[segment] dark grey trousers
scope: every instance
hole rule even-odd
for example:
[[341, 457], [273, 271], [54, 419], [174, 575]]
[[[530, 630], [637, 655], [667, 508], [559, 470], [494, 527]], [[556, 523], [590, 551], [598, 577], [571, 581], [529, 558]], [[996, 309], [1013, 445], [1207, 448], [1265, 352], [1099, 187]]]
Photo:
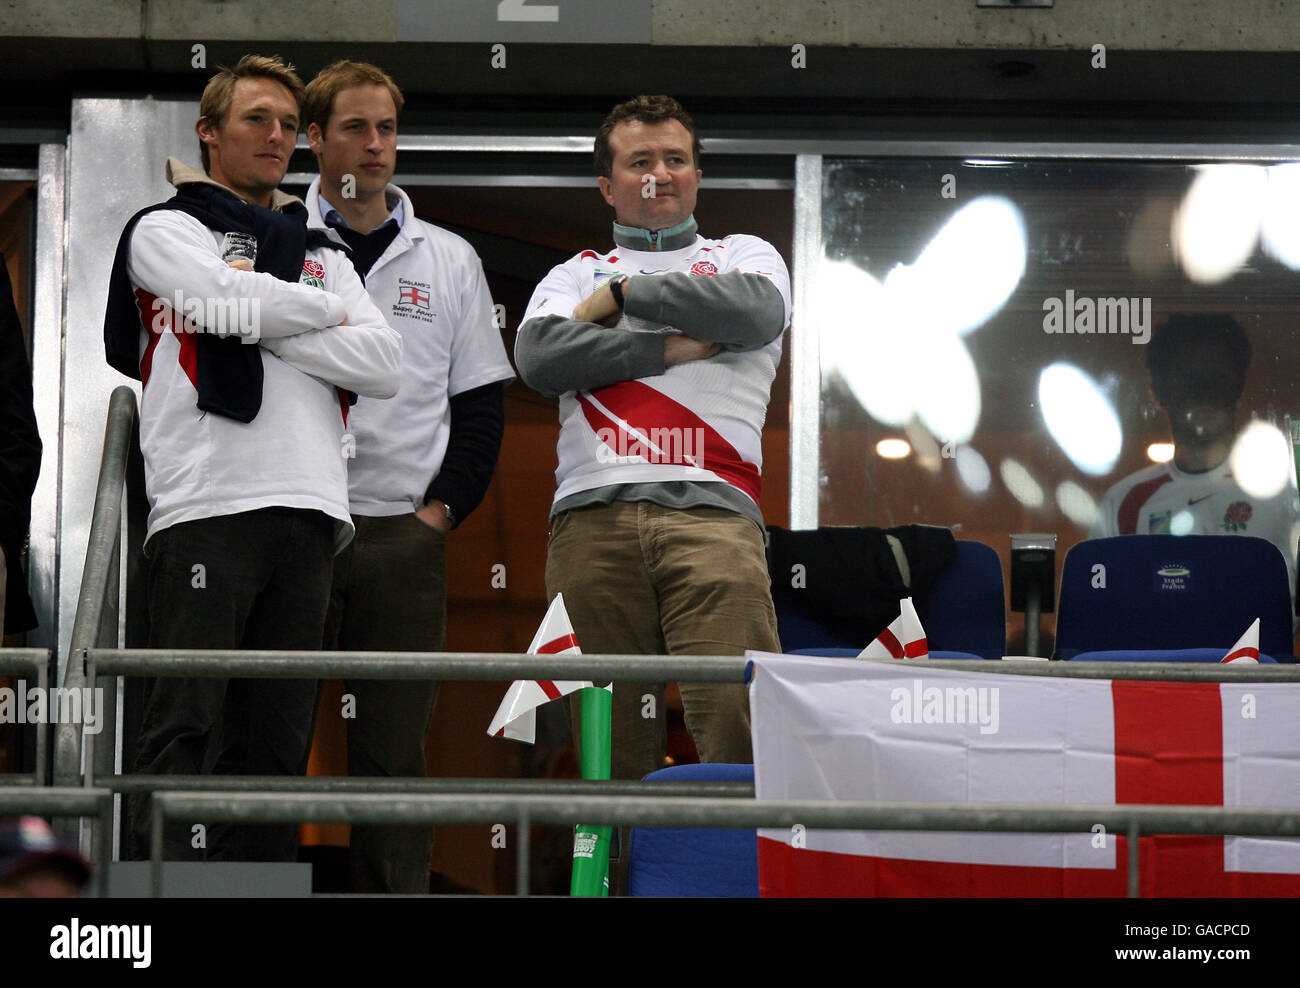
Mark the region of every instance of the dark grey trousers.
[[[352, 651], [441, 651], [444, 645], [446, 614], [445, 536], [410, 513], [383, 517], [353, 516], [357, 531], [354, 541], [336, 558], [329, 614], [326, 624], [326, 647]], [[345, 698], [351, 696], [347, 728], [348, 771], [351, 776], [426, 777], [425, 747], [439, 684], [435, 681], [391, 680], [347, 680], [344, 685]], [[352, 826], [349, 855], [349, 883], [353, 892], [428, 893], [433, 831], [430, 827]], [[341, 710], [322, 710], [320, 716], [341, 716]]]
[[[335, 522], [319, 511], [287, 508], [269, 508], [177, 524], [154, 535], [147, 546], [151, 648], [320, 649], [328, 603]], [[157, 678], [148, 683], [134, 771], [140, 774], [301, 775], [306, 763], [318, 685], [316, 680]], [[164, 856], [170, 860], [296, 860], [298, 825], [239, 827], [184, 820], [170, 823], [164, 836]], [[149, 857], [150, 799], [142, 795], [127, 799], [127, 853], [135, 859]]]

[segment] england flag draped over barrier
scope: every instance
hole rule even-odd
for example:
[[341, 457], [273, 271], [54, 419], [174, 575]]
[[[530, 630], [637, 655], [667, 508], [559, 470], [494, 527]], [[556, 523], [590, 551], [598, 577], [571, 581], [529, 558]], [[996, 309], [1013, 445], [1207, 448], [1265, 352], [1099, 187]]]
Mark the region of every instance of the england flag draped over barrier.
[[929, 658], [928, 643], [911, 597], [900, 599], [900, 615], [859, 654], [858, 658], [878, 659]]
[[[531, 743], [535, 742], [536, 708], [545, 703], [594, 684], [589, 681], [543, 681], [514, 681], [502, 701], [487, 731], [490, 736], [502, 736]], [[582, 654], [561, 596], [557, 593], [528, 649], [529, 655], [558, 654]]]
[[[1223, 805], [1237, 807], [1300, 807], [1300, 684], [1131, 682], [965, 672], [900, 664], [748, 653], [754, 663], [751, 696], [757, 798], [978, 803]], [[760, 889], [765, 896], [1125, 896], [1127, 886], [1127, 839], [1102, 831], [1066, 834], [832, 831], [759, 829]], [[1300, 896], [1300, 841], [1287, 839], [1157, 836], [1140, 838], [1140, 887], [1142, 896]]]

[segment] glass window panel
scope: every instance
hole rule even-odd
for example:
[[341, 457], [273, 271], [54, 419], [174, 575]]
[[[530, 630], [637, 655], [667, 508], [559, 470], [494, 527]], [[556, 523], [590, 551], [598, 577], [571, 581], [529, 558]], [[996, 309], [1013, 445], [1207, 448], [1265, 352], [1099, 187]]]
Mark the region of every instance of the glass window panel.
[[[822, 372], [820, 525], [895, 525], [919, 522], [952, 526], [960, 537], [985, 541], [1006, 557], [1010, 532], [1039, 531], [1058, 533], [1058, 567], [1068, 547], [1086, 537], [1105, 492], [1134, 472], [1153, 465], [1151, 446], [1171, 441], [1169, 416], [1153, 397], [1147, 363], [1149, 334], [1173, 315], [1230, 315], [1244, 330], [1253, 352], [1226, 445], [1239, 451], [1236, 476], [1249, 474], [1261, 493], [1248, 495], [1246, 508], [1221, 505], [1223, 518], [1139, 517], [1136, 530], [1248, 531], [1287, 545], [1294, 567], [1295, 531], [1260, 530], [1274, 509], [1294, 520], [1296, 468], [1290, 455], [1289, 420], [1300, 417], [1300, 392], [1292, 366], [1300, 301], [1299, 166], [1223, 165], [1094, 160], [1006, 161], [828, 158], [823, 163], [822, 256], [814, 277]], [[1200, 396], [1233, 387], [1222, 350], [1197, 350], [1170, 374]], [[1200, 440], [1223, 424], [1196, 407], [1178, 413]], [[1179, 445], [1180, 462], [1193, 452], [1194, 437]], [[1245, 441], [1235, 442], [1252, 422], [1260, 423]], [[1220, 455], [1223, 441], [1201, 459]]]

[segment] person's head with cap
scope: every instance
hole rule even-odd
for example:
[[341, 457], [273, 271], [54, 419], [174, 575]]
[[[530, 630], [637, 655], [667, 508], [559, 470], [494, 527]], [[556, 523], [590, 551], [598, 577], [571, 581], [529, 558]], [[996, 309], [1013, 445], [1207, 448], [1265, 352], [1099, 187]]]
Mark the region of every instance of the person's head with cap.
[[0, 819], [0, 897], [56, 898], [80, 896], [90, 877], [90, 868], [77, 851], [57, 841], [48, 823], [39, 816], [24, 816]]

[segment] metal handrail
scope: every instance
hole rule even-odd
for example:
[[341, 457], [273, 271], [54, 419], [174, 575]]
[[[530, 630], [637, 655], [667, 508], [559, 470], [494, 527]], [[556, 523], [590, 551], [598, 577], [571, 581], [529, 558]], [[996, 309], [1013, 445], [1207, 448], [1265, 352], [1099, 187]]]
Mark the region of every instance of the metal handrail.
[[[549, 678], [586, 679], [598, 682], [627, 681], [746, 682], [750, 659], [734, 656], [583, 654], [560, 655], [472, 652], [361, 652], [179, 649], [171, 650], [92, 648], [85, 652], [87, 667], [97, 674], [201, 677], [282, 678], [333, 678], [356, 675], [379, 679], [416, 679], [499, 680]], [[1248, 664], [1121, 662], [1063, 662], [1020, 660], [969, 660], [877, 659], [898, 668], [940, 669], [991, 674], [1015, 674], [1072, 678], [1205, 682], [1300, 682], [1300, 664]]]
[[387, 795], [452, 793], [456, 794], [572, 796], [632, 796], [754, 798], [755, 788], [753, 782], [697, 780], [597, 780], [544, 778], [520, 779], [447, 777], [443, 778], [355, 776], [314, 776], [310, 777], [140, 774], [96, 777], [96, 787], [119, 793], [176, 791], [199, 792], [291, 792], [323, 795], [331, 794], [380, 793]]
[[1144, 834], [1222, 834], [1282, 837], [1300, 837], [1300, 812], [1293, 808], [1242, 808], [1201, 806], [988, 804], [684, 798], [664, 800], [652, 797], [431, 795], [421, 794], [190, 793], [166, 792], [154, 796], [151, 850], [153, 896], [161, 895], [163, 834], [166, 820], [180, 817], [230, 823], [293, 823], [298, 822], [424, 825], [516, 822], [517, 894], [527, 895], [530, 831], [531, 825], [572, 825], [576, 819], [591, 825], [710, 828], [815, 828], [836, 830], [1032, 832], [1093, 833], [1095, 825], [1128, 838], [1128, 895], [1139, 896], [1139, 837]]
[[[110, 593], [116, 593], [120, 566], [120, 540], [126, 472], [138, 411], [135, 393], [129, 386], [119, 386], [110, 395], [103, 450], [90, 531], [72, 632], [62, 682], [63, 687], [82, 688], [88, 683], [82, 658], [86, 649], [117, 642], [116, 621], [110, 629], [103, 626]], [[54, 777], [56, 785], [78, 785], [82, 760], [82, 725], [60, 723], [55, 730]]]
[[[48, 697], [48, 687], [50, 650], [37, 648], [0, 649], [0, 674], [34, 672], [37, 688]], [[31, 780], [34, 785], [43, 785], [46, 779], [46, 770], [48, 735], [48, 716], [36, 722], [36, 747], [34, 772]], [[14, 777], [21, 778], [25, 781], [27, 776]]]

